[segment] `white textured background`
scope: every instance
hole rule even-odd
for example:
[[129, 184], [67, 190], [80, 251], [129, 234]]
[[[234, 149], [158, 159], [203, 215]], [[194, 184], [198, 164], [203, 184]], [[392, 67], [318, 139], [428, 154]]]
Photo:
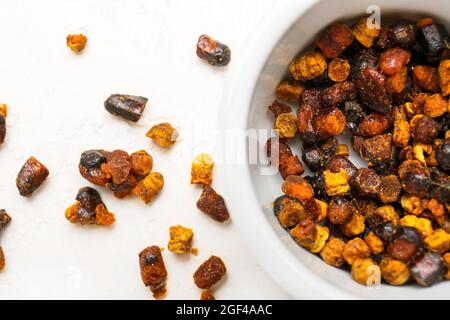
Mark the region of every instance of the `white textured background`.
[[[7, 266], [0, 274], [0, 298], [152, 299], [151, 294], [141, 281], [137, 256], [141, 249], [152, 244], [167, 247], [169, 225], [181, 224], [194, 229], [195, 246], [199, 248], [199, 256], [176, 256], [165, 249], [163, 253], [168, 271], [168, 299], [199, 299], [200, 290], [193, 284], [192, 273], [211, 253], [222, 257], [228, 267], [228, 276], [215, 292], [218, 299], [274, 299], [287, 297], [258, 267], [244, 246], [233, 223], [221, 225], [198, 211], [195, 204], [201, 190], [189, 184], [191, 155], [199, 151], [215, 152], [213, 132], [217, 124], [217, 116], [222, 92], [227, 76], [227, 69], [214, 69], [195, 56], [195, 43], [200, 34], [207, 33], [229, 45], [233, 51], [229, 70], [245, 48], [245, 40], [276, 4], [276, 0], [132, 0], [72, 1], [44, 0], [36, 1], [0, 0], [0, 102], [9, 103], [10, 113], [7, 119], [7, 140], [0, 150], [0, 208], [5, 208], [13, 219], [0, 238], [7, 260]], [[159, 197], [148, 207], [137, 199], [116, 200], [106, 189], [98, 189], [110, 211], [116, 213], [117, 222], [112, 228], [82, 227], [68, 223], [64, 217], [64, 209], [72, 204], [78, 188], [90, 184], [78, 174], [77, 165], [81, 152], [89, 148], [122, 149], [132, 152], [143, 148], [154, 156], [154, 170], [164, 173], [166, 185]], [[107, 113], [102, 102], [112, 93], [126, 93], [146, 96], [150, 101], [140, 121], [132, 125]], [[20, 197], [15, 186], [15, 176], [29, 155], [34, 155], [50, 169], [50, 176], [30, 200]], [[162, 151], [144, 136], [151, 124], [167, 119], [178, 128], [181, 134], [181, 141], [169, 152]], [[66, 34], [81, 32], [88, 36], [88, 44], [82, 55], [75, 55], [65, 45]], [[219, 193], [223, 182], [216, 179], [213, 185]], [[246, 212], [231, 212], [232, 217]]]

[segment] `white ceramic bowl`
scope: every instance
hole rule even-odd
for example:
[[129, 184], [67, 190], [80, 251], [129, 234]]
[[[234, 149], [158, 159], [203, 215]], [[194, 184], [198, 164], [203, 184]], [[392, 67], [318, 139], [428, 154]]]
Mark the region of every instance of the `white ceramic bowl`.
[[[317, 298], [347, 299], [352, 298], [375, 299], [450, 299], [450, 282], [443, 282], [430, 288], [421, 288], [411, 285], [399, 287], [383, 285], [377, 288], [369, 288], [358, 284], [352, 280], [348, 272], [328, 266], [319, 258], [296, 245], [273, 215], [270, 204], [280, 193], [281, 179], [278, 175], [274, 176], [260, 175], [260, 165], [248, 165], [247, 145], [242, 144], [234, 158], [236, 163], [223, 165], [217, 171], [227, 183], [227, 188], [224, 192], [234, 222], [239, 228], [245, 242], [261, 265], [275, 281], [295, 298], [302, 299]], [[326, 0], [322, 1], [302, 0], [279, 1], [276, 9], [269, 13], [264, 21], [251, 36], [242, 55], [234, 59], [220, 117], [220, 125], [223, 130], [267, 129], [272, 127], [272, 120], [266, 109], [274, 99], [274, 89], [286, 73], [287, 65], [299, 52], [313, 41], [319, 32], [334, 21], [344, 21], [364, 15], [368, 7], [375, 3], [370, 0]], [[375, 2], [381, 9], [381, 18], [387, 16], [416, 18], [430, 15], [438, 19], [449, 28], [448, 14], [450, 10], [450, 2], [446, 0], [379, 0]], [[259, 142], [264, 145], [266, 139]]]

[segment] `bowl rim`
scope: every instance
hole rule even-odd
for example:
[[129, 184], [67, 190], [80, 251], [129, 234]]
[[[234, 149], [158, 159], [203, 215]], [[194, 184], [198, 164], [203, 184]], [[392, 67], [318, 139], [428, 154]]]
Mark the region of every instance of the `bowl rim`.
[[[299, 263], [286, 246], [274, 232], [268, 220], [264, 219], [257, 215], [244, 213], [262, 211], [254, 189], [252, 185], [246, 150], [240, 150], [235, 156], [236, 164], [220, 164], [220, 169], [216, 171], [222, 180], [226, 182], [223, 193], [226, 199], [235, 199], [227, 202], [230, 212], [238, 213], [232, 219], [237, 226], [241, 237], [259, 264], [268, 275], [291, 296], [297, 299], [358, 299], [358, 297], [342, 291], [312, 272], [309, 268]], [[247, 130], [249, 112], [254, 90], [261, 71], [273, 49], [283, 36], [296, 21], [323, 0], [304, 0], [300, 1], [277, 2], [277, 6], [271, 12], [271, 19], [266, 19], [251, 33], [246, 42], [245, 48], [230, 70], [222, 98], [218, 121], [222, 134], [231, 129]], [[235, 201], [242, 198], [242, 190], [251, 190], [244, 201]], [[260, 255], [264, 250], [268, 250], [269, 255]], [[238, 176], [239, 188], [234, 187]], [[252, 229], [252, 233], [247, 232], [250, 225]], [[256, 55], [256, 50], [252, 51], [252, 48], [258, 48]]]

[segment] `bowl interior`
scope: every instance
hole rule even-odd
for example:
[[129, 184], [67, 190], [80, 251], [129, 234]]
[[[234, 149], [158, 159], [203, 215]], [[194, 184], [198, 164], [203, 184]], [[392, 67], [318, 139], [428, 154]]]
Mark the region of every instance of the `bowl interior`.
[[[374, 3], [368, 0], [350, 1], [332, 0], [318, 2], [300, 16], [285, 34], [281, 35], [278, 42], [269, 55], [261, 71], [254, 88], [247, 120], [247, 128], [270, 129], [273, 123], [273, 117], [267, 113], [267, 107], [274, 99], [274, 88], [286, 76], [287, 67], [291, 60], [306, 47], [312, 43], [317, 36], [326, 26], [335, 21], [351, 21], [358, 17], [365, 15], [367, 8]], [[272, 230], [288, 249], [290, 254], [301, 264], [309, 269], [311, 277], [320, 277], [339, 290], [360, 298], [382, 299], [405, 298], [416, 299], [431, 298], [438, 299], [450, 296], [450, 282], [443, 282], [430, 288], [422, 288], [412, 285], [397, 287], [385, 285], [375, 288], [367, 288], [356, 283], [352, 280], [348, 271], [340, 270], [327, 265], [319, 258], [298, 246], [278, 223], [271, 210], [270, 203], [281, 194], [280, 188], [282, 181], [279, 175], [261, 175], [261, 164], [249, 165], [253, 188], [264, 213], [254, 212], [262, 219], [266, 219], [271, 226]], [[447, 0], [435, 1], [407, 0], [409, 1], [377, 1], [377, 5], [381, 8], [382, 24], [392, 17], [412, 18], [431, 16], [437, 19], [449, 29], [448, 13], [450, 8], [450, 4]], [[351, 156], [351, 160], [359, 167], [367, 166], [358, 156]], [[300, 142], [291, 145], [296, 153], [300, 154]], [[260, 147], [264, 147], [265, 139], [260, 139]]]

